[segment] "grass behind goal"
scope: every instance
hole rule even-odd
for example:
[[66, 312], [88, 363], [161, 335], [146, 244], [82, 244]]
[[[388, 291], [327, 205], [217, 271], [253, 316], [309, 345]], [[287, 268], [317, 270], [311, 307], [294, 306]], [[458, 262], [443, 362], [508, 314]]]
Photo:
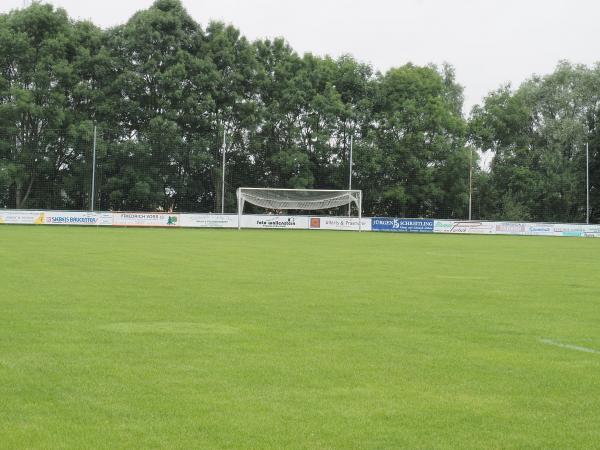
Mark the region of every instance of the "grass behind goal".
[[0, 226], [0, 447], [13, 448], [428, 448], [591, 448], [600, 443], [600, 282], [600, 239], [424, 235], [306, 231], [110, 229]]

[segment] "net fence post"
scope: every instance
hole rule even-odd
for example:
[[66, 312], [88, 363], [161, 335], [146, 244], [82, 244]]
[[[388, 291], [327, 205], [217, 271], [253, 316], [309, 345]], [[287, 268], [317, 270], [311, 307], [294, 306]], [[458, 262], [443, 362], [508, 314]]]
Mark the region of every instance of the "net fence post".
[[[351, 192], [352, 188], [352, 181], [353, 159], [353, 135], [351, 135], [350, 138], [350, 145], [349, 166], [349, 186], [348, 188]], [[348, 215], [350, 218], [351, 214], [351, 203], [349, 203], [348, 208]]]
[[469, 191], [468, 212], [468, 220], [471, 221], [472, 219], [472, 171], [473, 173], [472, 164], [473, 150], [471, 147], [470, 151], [469, 168]]
[[589, 174], [589, 142], [586, 142], [586, 224], [589, 224], [590, 220], [590, 197]]
[[238, 212], [238, 230], [242, 229], [241, 228], [241, 219], [243, 206], [241, 196], [241, 188], [238, 188], [236, 191], [237, 202]]
[[223, 133], [223, 137], [222, 160], [222, 174], [221, 197], [221, 214], [224, 214], [225, 191], [225, 181], [226, 159], [226, 129], [224, 125]]
[[358, 214], [359, 218], [359, 232], [362, 232], [362, 191], [363, 190], [359, 191]]
[[96, 161], [96, 154], [97, 132], [97, 127], [98, 126], [94, 125], [93, 136], [93, 146], [92, 169], [91, 192], [91, 202], [90, 209], [93, 213], [95, 206], [95, 183]]

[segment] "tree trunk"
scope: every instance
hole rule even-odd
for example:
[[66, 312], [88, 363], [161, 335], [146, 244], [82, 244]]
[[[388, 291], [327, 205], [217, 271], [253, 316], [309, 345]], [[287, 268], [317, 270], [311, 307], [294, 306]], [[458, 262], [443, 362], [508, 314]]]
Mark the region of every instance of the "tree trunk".
[[24, 205], [26, 202], [31, 192], [34, 180], [32, 176], [24, 196], [22, 192], [23, 186], [19, 181], [16, 185], [16, 190], [15, 194], [16, 202], [16, 209], [23, 209]]
[[19, 182], [16, 183], [15, 194], [15, 206], [16, 210], [21, 208], [22, 200], [22, 184]]

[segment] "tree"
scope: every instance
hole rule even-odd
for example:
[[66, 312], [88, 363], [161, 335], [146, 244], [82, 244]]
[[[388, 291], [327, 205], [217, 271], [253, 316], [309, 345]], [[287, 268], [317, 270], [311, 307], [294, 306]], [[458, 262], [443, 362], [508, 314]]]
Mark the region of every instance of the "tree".
[[116, 75], [108, 89], [107, 100], [114, 109], [111, 120], [106, 121], [117, 131], [110, 136], [111, 141], [103, 165], [104, 186], [101, 195], [103, 206], [116, 209], [173, 209], [189, 200], [190, 176], [198, 160], [193, 152], [202, 152], [202, 142], [191, 138], [206, 128], [200, 111], [190, 73], [194, 69], [203, 69], [203, 64], [195, 59], [202, 46], [203, 37], [199, 25], [190, 18], [178, 0], [158, 0], [147, 10], [138, 12], [124, 25], [109, 31], [107, 42], [114, 62]]
[[[209, 120], [209, 133], [213, 158], [210, 174], [215, 201], [215, 210], [221, 210], [221, 193], [224, 188], [226, 193], [225, 202], [229, 210], [235, 209], [235, 186], [239, 186], [240, 177], [252, 161], [252, 157], [249, 151], [250, 137], [258, 125], [257, 119], [256, 90], [257, 79], [259, 72], [255, 47], [246, 40], [237, 29], [219, 22], [211, 22], [207, 28], [204, 49], [207, 59], [211, 61], [213, 78], [209, 92], [210, 103], [206, 112]], [[222, 167], [220, 154], [223, 150], [223, 137], [226, 133], [228, 137], [225, 150], [228, 154], [229, 179], [231, 187], [222, 186]]]
[[[71, 165], [82, 158], [82, 149], [76, 144], [78, 135], [75, 125], [77, 119], [74, 109], [74, 95], [78, 82], [77, 60], [80, 55], [77, 30], [63, 9], [55, 9], [50, 5], [33, 4], [28, 9], [13, 11], [0, 17], [0, 132], [5, 138], [0, 150], [2, 179], [9, 192], [3, 197], [7, 205], [18, 208], [33, 207], [51, 208], [63, 206], [62, 182]], [[76, 202], [71, 206], [81, 206]]]
[[484, 213], [486, 217], [517, 220], [556, 221], [583, 221], [585, 217], [585, 160], [584, 149], [586, 141], [592, 141], [592, 156], [595, 150], [599, 99], [598, 86], [600, 81], [597, 70], [591, 70], [583, 66], [575, 66], [562, 62], [553, 73], [543, 77], [535, 77], [525, 82], [514, 92], [507, 86], [489, 95], [482, 106], [474, 108], [470, 124], [471, 134], [476, 145], [480, 148], [493, 151], [494, 157], [491, 167], [490, 182], [492, 200]]
[[[375, 170], [371, 177], [371, 185], [367, 187], [367, 205], [372, 204], [370, 208], [380, 214], [420, 217], [464, 215], [464, 207], [457, 211], [449, 211], [445, 206], [449, 192], [466, 191], [464, 183], [468, 175], [468, 165], [464, 165], [464, 177], [457, 178], [441, 175], [445, 172], [456, 173], [456, 163], [465, 160], [454, 156], [464, 148], [465, 123], [456, 104], [456, 93], [460, 88], [446, 81], [443, 76], [432, 67], [417, 67], [409, 64], [400, 68], [392, 69], [385, 74], [379, 76], [373, 116], [374, 125], [371, 134], [376, 161], [371, 167]], [[452, 180], [463, 185], [460, 189], [446, 186]], [[457, 203], [465, 201], [462, 193]], [[448, 91], [448, 86], [452, 87], [454, 94]]]

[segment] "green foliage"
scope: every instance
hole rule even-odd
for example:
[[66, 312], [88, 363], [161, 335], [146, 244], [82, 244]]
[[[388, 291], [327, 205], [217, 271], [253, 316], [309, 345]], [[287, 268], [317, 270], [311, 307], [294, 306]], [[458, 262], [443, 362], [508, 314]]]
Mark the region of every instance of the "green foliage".
[[[464, 122], [460, 114], [462, 95], [450, 66], [438, 69], [408, 66], [375, 76], [370, 67], [344, 55], [337, 60], [308, 54], [299, 57], [282, 39], [248, 42], [236, 28], [212, 21], [205, 30], [192, 20], [178, 0], [161, 0], [134, 15], [126, 24], [103, 32], [87, 22], [70, 22], [64, 11], [36, 4], [27, 9], [0, 16], [0, 40], [2, 44], [0, 90], [0, 133], [6, 137], [0, 148], [5, 166], [10, 163], [13, 170], [3, 172], [3, 205], [87, 208], [93, 194], [100, 209], [133, 209], [220, 210], [221, 189], [227, 190], [226, 202], [230, 209], [235, 187], [242, 185], [331, 188], [347, 187], [351, 138], [354, 142], [355, 184], [370, 192], [364, 206], [373, 213], [392, 214], [399, 205], [406, 214], [426, 215], [441, 214], [442, 196], [454, 203], [464, 202], [464, 193], [442, 187], [452, 180], [444, 174], [454, 153], [460, 154]], [[95, 122], [98, 126], [98, 190], [89, 193], [91, 132]], [[221, 185], [221, 156], [224, 132], [229, 138], [226, 145], [228, 168], [226, 186]], [[399, 140], [390, 141], [388, 134], [403, 133], [406, 126], [411, 130]], [[40, 62], [31, 55], [42, 55]]]
[[486, 98], [483, 106], [474, 108], [470, 125], [472, 140], [481, 148], [495, 152], [490, 174], [491, 193], [493, 200], [482, 214], [488, 217], [553, 221], [585, 221], [585, 143], [589, 140], [591, 144], [592, 162], [592, 185], [594, 190], [598, 183], [597, 172], [594, 172], [594, 157], [597, 147], [594, 138], [598, 133], [600, 72], [597, 68], [591, 69], [562, 62], [553, 73], [544, 77], [534, 77], [512, 92], [508, 86], [492, 93]]
[[[336, 59], [309, 54], [299, 56], [283, 39], [248, 41], [235, 27], [212, 21], [204, 29], [189, 16], [179, 0], [157, 0], [151, 7], [135, 14], [126, 24], [104, 31], [90, 23], [70, 20], [64, 10], [37, 3], [0, 17], [0, 207], [88, 208], [94, 195], [97, 208], [196, 211], [219, 211], [223, 189], [227, 211], [234, 210], [235, 188], [242, 186], [341, 188], [348, 187], [351, 141], [353, 150], [353, 187], [364, 190], [364, 214], [459, 218], [467, 217], [471, 147], [476, 218], [527, 218], [551, 221], [583, 221], [585, 214], [585, 178], [584, 142], [590, 141], [593, 220], [600, 218], [599, 112], [600, 69], [561, 63], [551, 75], [532, 78], [514, 90], [507, 85], [491, 93], [480, 106], [475, 107], [468, 122], [462, 117], [463, 92], [450, 65], [420, 67], [410, 64], [380, 73], [346, 55]], [[98, 126], [96, 192], [90, 193], [92, 129]], [[490, 167], [480, 168], [477, 162], [480, 151], [494, 154]], [[222, 151], [226, 151], [226, 181], [222, 186]]]
[[36, 3], [26, 9], [15, 11], [3, 16], [0, 22], [0, 133], [5, 141], [0, 151], [2, 160], [13, 167], [8, 195], [10, 203], [17, 207], [51, 207], [55, 205], [55, 187], [63, 180], [66, 162], [76, 160], [77, 155], [71, 145], [73, 126], [80, 118], [71, 94], [75, 89], [78, 82], [77, 62], [78, 54], [77, 35], [64, 10]]
[[[384, 214], [393, 215], [396, 211], [407, 217], [448, 215], [447, 202], [456, 203], [465, 200], [463, 194], [465, 175], [468, 175], [468, 161], [458, 157], [464, 148], [465, 123], [456, 105], [456, 96], [460, 88], [446, 78], [434, 67], [417, 67], [410, 65], [391, 70], [379, 76], [373, 110], [373, 116], [378, 125], [369, 132], [375, 146], [382, 150], [375, 156], [381, 160], [376, 166], [379, 172], [373, 178], [374, 184], [365, 192], [377, 206], [370, 207]], [[455, 179], [456, 163], [463, 162], [461, 176]], [[451, 215], [464, 212], [464, 206], [455, 211], [450, 211]]]

